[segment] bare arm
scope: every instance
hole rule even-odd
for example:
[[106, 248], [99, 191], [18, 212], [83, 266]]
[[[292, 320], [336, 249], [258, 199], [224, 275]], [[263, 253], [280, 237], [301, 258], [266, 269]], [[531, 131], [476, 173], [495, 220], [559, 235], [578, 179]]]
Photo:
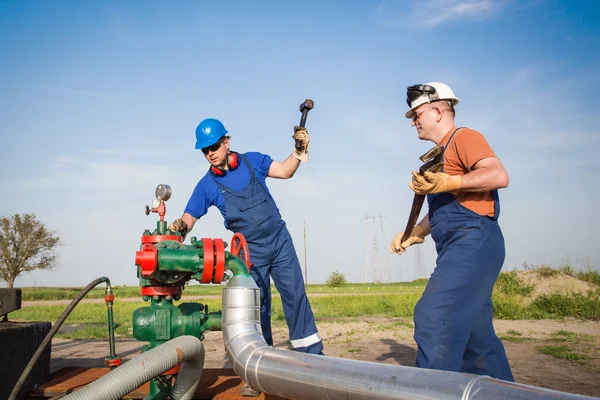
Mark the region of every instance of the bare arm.
[[478, 161], [470, 172], [462, 176], [460, 190], [474, 192], [485, 192], [507, 187], [509, 183], [509, 177], [504, 167], [498, 158], [494, 157], [489, 157]]
[[291, 155], [282, 162], [274, 161], [272, 162], [268, 172], [268, 176], [273, 178], [284, 179], [288, 179], [292, 177], [295, 173], [300, 165], [300, 160], [293, 156], [295, 155]]
[[424, 236], [426, 236], [430, 234], [431, 232], [431, 228], [428, 215], [427, 215], [416, 225], [418, 225], [425, 231]]

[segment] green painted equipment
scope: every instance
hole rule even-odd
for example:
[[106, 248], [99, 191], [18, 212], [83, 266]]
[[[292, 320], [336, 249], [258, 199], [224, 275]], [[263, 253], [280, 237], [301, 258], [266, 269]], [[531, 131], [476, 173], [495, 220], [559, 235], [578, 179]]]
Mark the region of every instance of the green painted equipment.
[[[197, 238], [192, 236], [190, 245], [183, 244], [181, 234], [169, 230], [165, 221], [166, 207], [165, 202], [171, 197], [171, 188], [167, 185], [159, 185], [156, 190], [156, 199], [151, 207], [146, 206], [146, 214], [158, 213], [160, 218], [154, 231], [147, 230], [142, 234], [140, 250], [136, 252], [135, 262], [143, 299], [150, 302], [149, 306], [137, 308], [133, 314], [133, 335], [136, 339], [150, 343], [143, 346], [143, 352], [152, 349], [176, 337], [190, 335], [203, 340], [205, 331], [220, 331], [222, 323], [221, 312], [209, 312], [208, 306], [198, 303], [183, 303], [176, 305], [172, 303], [180, 299], [186, 283], [193, 279], [203, 284], [219, 284], [235, 275], [249, 275], [249, 253], [244, 238], [239, 234], [234, 235], [233, 240], [232, 252], [225, 251], [227, 244], [221, 239]], [[177, 366], [151, 382], [149, 399], [165, 399], [171, 388], [170, 377], [178, 372]], [[238, 256], [243, 249], [245, 262]]]

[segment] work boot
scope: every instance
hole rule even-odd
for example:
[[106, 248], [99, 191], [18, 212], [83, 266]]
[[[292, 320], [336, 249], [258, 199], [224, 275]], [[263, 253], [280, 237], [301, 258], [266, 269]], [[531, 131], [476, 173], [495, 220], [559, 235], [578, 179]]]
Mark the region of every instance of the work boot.
[[261, 392], [258, 391], [249, 386], [247, 383], [245, 383], [241, 390], [241, 395], [244, 397], [255, 397], [260, 396]]

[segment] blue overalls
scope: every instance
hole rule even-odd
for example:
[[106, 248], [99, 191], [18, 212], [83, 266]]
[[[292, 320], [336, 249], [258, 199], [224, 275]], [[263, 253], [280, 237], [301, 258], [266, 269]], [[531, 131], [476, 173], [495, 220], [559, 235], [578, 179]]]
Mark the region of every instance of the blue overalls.
[[291, 237], [284, 221], [282, 220], [274, 201], [257, 177], [253, 167], [245, 155], [241, 154], [241, 158], [250, 172], [250, 183], [241, 190], [236, 191], [223, 185], [213, 175], [213, 179], [222, 192], [225, 200], [226, 210], [226, 220], [228, 228], [234, 232], [241, 232], [247, 241], [252, 263], [251, 274], [260, 290], [261, 310], [261, 325], [264, 337], [267, 343], [272, 346], [270, 277], [272, 276], [276, 287], [280, 293], [284, 312], [292, 345], [296, 351], [318, 354], [322, 353], [323, 345], [316, 327], [312, 310], [305, 292], [301, 268]]
[[[497, 221], [500, 211], [498, 194], [496, 189], [493, 193], [495, 213], [493, 218], [482, 216], [464, 207], [449, 193], [441, 193], [428, 196], [431, 233], [438, 255], [435, 269], [414, 312], [415, 331], [414, 336], [418, 349], [416, 367], [472, 373], [510, 381], [514, 380], [505, 352], [504, 346], [495, 333], [492, 321], [493, 308], [491, 298], [492, 291], [503, 264], [505, 256], [504, 238]], [[455, 131], [448, 142], [454, 137]]]

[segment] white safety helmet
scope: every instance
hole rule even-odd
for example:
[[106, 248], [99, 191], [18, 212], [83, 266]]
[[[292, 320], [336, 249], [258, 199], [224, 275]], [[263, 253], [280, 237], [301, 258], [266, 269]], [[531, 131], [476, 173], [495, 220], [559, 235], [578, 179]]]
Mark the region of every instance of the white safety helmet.
[[406, 118], [412, 119], [413, 115], [413, 110], [423, 104], [443, 100], [447, 100], [451, 102], [452, 106], [456, 106], [459, 102], [459, 100], [449, 86], [440, 82], [428, 82], [430, 83], [413, 85], [407, 88], [407, 103], [410, 108], [410, 110], [405, 113]]

